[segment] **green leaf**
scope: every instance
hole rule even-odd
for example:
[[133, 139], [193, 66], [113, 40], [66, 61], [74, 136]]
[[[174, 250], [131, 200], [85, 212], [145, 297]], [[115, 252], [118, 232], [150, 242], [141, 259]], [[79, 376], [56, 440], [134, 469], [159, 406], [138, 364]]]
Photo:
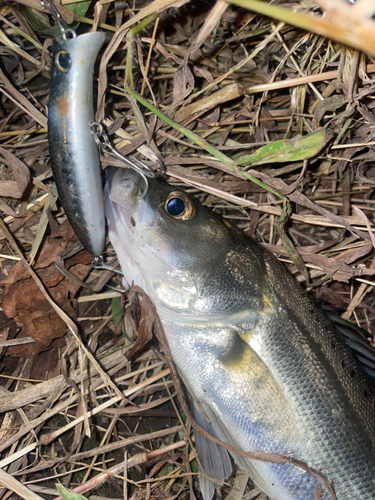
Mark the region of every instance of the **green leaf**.
[[282, 210], [280, 217], [279, 225], [282, 226], [285, 224], [285, 223], [289, 218], [292, 212], [292, 208], [290, 202], [286, 200], [284, 200]]
[[284, 231], [282, 231], [282, 237], [283, 245], [289, 257], [292, 261], [298, 270], [305, 278], [307, 283], [311, 282], [310, 281], [309, 274], [305, 264], [301, 256], [290, 239]]
[[31, 28], [36, 32], [43, 32], [50, 28], [50, 24], [48, 15], [46, 13], [35, 10], [30, 8], [23, 5], [19, 5], [19, 8], [26, 19]]
[[190, 467], [192, 472], [194, 473], [198, 473], [199, 472], [199, 468], [198, 463], [196, 458], [194, 458], [190, 463]]
[[236, 161], [237, 166], [259, 165], [267, 163], [292, 162], [304, 160], [316, 155], [326, 143], [329, 137], [327, 133], [324, 129], [320, 129], [312, 133], [304, 136], [297, 136], [288, 140], [281, 140], [275, 141], [260, 148], [251, 155], [240, 156]]
[[[122, 310], [121, 301], [121, 297], [114, 297], [112, 300], [111, 306], [112, 312], [112, 316], [116, 324], [119, 324], [121, 320], [123, 312]], [[124, 321], [122, 322], [121, 331], [122, 333], [126, 338], [129, 342], [133, 342], [130, 338], [126, 333], [125, 328]]]
[[[56, 24], [52, 27], [47, 13], [40, 12], [31, 8], [21, 5], [20, 4], [20, 9], [26, 19], [31, 27], [35, 32], [40, 32], [44, 34], [49, 35], [56, 36], [60, 34], [60, 29]], [[79, 16], [84, 16], [89, 8], [91, 0], [69, 4], [64, 7], [69, 9]], [[76, 21], [69, 25], [70, 28], [75, 29], [79, 26], [80, 22]]]
[[114, 297], [112, 300], [111, 306], [112, 310], [112, 316], [116, 324], [120, 324], [119, 323], [121, 320], [122, 314], [121, 297]]
[[56, 484], [57, 489], [59, 493], [63, 500], [88, 500], [87, 498], [82, 495], [71, 490], [67, 489], [62, 485], [60, 484]]
[[84, 16], [87, 12], [91, 3], [91, 0], [87, 0], [87, 1], [72, 3], [74, 4], [68, 4], [63, 7], [70, 9], [78, 16]]

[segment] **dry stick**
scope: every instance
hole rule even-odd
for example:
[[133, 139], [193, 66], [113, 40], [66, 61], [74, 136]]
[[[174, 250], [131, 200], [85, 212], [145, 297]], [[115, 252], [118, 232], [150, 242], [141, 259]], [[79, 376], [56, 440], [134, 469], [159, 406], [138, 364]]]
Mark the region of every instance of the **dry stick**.
[[47, 128], [47, 119], [27, 98], [13, 86], [9, 79], [8, 79], [0, 68], [0, 80], [2, 80], [6, 89], [11, 93], [9, 94], [3, 89], [5, 88], [0, 87], [0, 91], [1, 91], [18, 106], [26, 113], [37, 122], [44, 128]]
[[202, 94], [215, 87], [224, 80], [231, 77], [231, 75], [241, 68], [250, 61], [254, 59], [262, 49], [263, 49], [277, 36], [278, 32], [282, 29], [284, 25], [283, 23], [279, 23], [266, 38], [257, 45], [253, 52], [243, 59], [229, 70], [202, 89], [198, 91], [187, 99], [186, 104], [192, 101]]
[[307, 463], [301, 460], [281, 455], [276, 453], [256, 452], [246, 452], [213, 437], [195, 422], [185, 401], [179, 376], [173, 362], [169, 347], [159, 316], [156, 315], [154, 326], [156, 336], [163, 349], [169, 368], [171, 376], [175, 386], [177, 396], [186, 415], [190, 420], [194, 428], [205, 437], [217, 444], [222, 446], [234, 454], [237, 454], [252, 459], [266, 462], [291, 464], [308, 472], [322, 481], [330, 494], [333, 500], [337, 500], [334, 489], [325, 476], [313, 468], [309, 467]]
[[179, 425], [168, 429], [164, 429], [150, 433], [138, 436], [134, 436], [112, 443], [102, 446], [98, 449], [91, 450], [73, 455], [69, 457], [68, 461], [74, 461], [81, 460], [93, 457], [99, 453], [101, 454], [105, 454], [124, 447], [136, 444], [143, 441], [147, 441], [159, 438], [185, 430], [184, 425]]
[[124, 477], [123, 488], [123, 496], [124, 500], [128, 500], [128, 480], [127, 482], [128, 476], [127, 472], [128, 466], [128, 455], [127, 451], [125, 451], [124, 456], [124, 464], [123, 473]]
[[188, 59], [197, 51], [214, 30], [216, 25], [220, 22], [226, 10], [228, 9], [229, 5], [228, 3], [222, 0], [218, 0], [208, 14], [205, 21], [203, 25], [200, 29], [187, 54], [186, 55]]
[[[215, 196], [234, 203], [239, 206], [248, 207], [254, 210], [273, 215], [280, 216], [282, 211], [281, 208], [274, 206], [258, 204], [230, 193], [205, 184], [201, 181], [196, 181], [192, 178], [180, 174], [178, 170], [172, 166], [168, 168], [168, 176], [183, 181], [183, 182]], [[345, 225], [338, 222], [334, 222], [328, 218], [323, 216], [291, 214], [291, 219], [302, 223], [327, 227], [334, 227], [345, 228]], [[362, 223], [359, 217], [355, 216], [346, 216], [341, 219], [351, 225], [359, 225]]]
[[71, 405], [75, 404], [78, 398], [76, 394], [65, 401], [62, 402], [52, 409], [45, 412], [42, 416], [38, 418], [33, 420], [30, 424], [22, 428], [10, 438], [1, 440], [0, 445], [0, 453], [9, 447], [31, 431], [33, 429], [44, 423], [48, 419], [64, 410]]
[[[66, 386], [66, 382], [63, 376], [59, 375], [49, 380], [16, 392], [12, 392], [8, 394], [0, 395], [0, 414], [17, 409], [21, 408], [36, 401], [39, 401], [62, 389]], [[9, 342], [1, 343], [1, 347], [5, 345], [13, 345]], [[31, 342], [35, 342], [33, 338]]]
[[[154, 481], [149, 479], [136, 482], [122, 476], [117, 475], [118, 472], [124, 469], [125, 465], [125, 461], [124, 461], [93, 478], [88, 482], [77, 487], [72, 491], [82, 494], [98, 486], [110, 477], [114, 477], [121, 480], [125, 480], [133, 485], [138, 486], [141, 484], [148, 483]], [[154, 451], [141, 453], [135, 455], [129, 459], [127, 459], [127, 469], [142, 463], [150, 459], [167, 453], [181, 447], [186, 446], [186, 441], [182, 440]], [[84, 465], [95, 471], [100, 471], [100, 469], [96, 467], [87, 466], [87, 464], [79, 464], [76, 465]], [[54, 500], [63, 500], [60, 496], [53, 499]]]
[[[9, 438], [1, 440], [0, 453], [9, 447], [31, 431], [53, 416], [65, 410], [70, 406], [74, 405], [78, 398], [77, 394], [73, 394], [75, 395], [57, 405], [55, 408], [48, 410], [40, 417], [34, 420], [28, 425], [22, 428], [15, 434]], [[0, 467], [4, 466], [14, 461], [34, 449], [36, 447], [32, 444], [0, 462]], [[106, 387], [98, 382], [94, 385], [93, 390], [97, 390]], [[146, 382], [143, 383], [137, 386], [139, 390], [142, 384], [145, 386]], [[132, 373], [139, 373], [142, 370], [140, 370]], [[146, 380], [148, 384], [150, 379]], [[123, 379], [127, 377], [126, 376], [121, 378]]]
[[[251, 95], [264, 92], [284, 89], [327, 80], [333, 80], [338, 78], [338, 70], [334, 70], [328, 72], [293, 78], [285, 80], [255, 85], [247, 84], [245, 82], [240, 85], [235, 83], [225, 86], [216, 92], [193, 103], [184, 106], [176, 112], [175, 120], [181, 122], [195, 112], [207, 111], [217, 104], [221, 104], [239, 97], [242, 95]], [[369, 64], [366, 68], [367, 73], [375, 73], [375, 64]]]
[[[169, 387], [164, 379], [165, 387], [169, 395], [176, 414], [182, 426], [183, 426], [187, 442], [186, 459], [188, 465], [186, 468], [190, 467], [189, 458], [189, 452], [188, 450], [190, 446], [194, 453], [199, 466], [202, 473], [205, 477], [211, 481], [216, 484], [216, 480], [207, 476], [204, 472], [200, 459], [196, 450], [193, 445], [190, 434], [185, 425], [178, 410], [174, 400], [169, 390]], [[190, 478], [188, 478], [190, 487], [192, 492], [193, 486]], [[218, 484], [223, 485], [223, 482], [220, 481]], [[189, 427], [190, 429], [191, 423]]]
[[[100, 448], [100, 454], [106, 454], [124, 447], [136, 444], [141, 442], [168, 436], [184, 430], [183, 426], [179, 425], [168, 429], [164, 429], [150, 433], [131, 437], [112, 443], [110, 443]], [[28, 470], [28, 474], [33, 474], [44, 470], [48, 468], [50, 469], [65, 460], [61, 458], [56, 458], [37, 465]], [[95, 449], [75, 454], [66, 459], [68, 462], [73, 463], [90, 458], [98, 454], [98, 448]], [[20, 475], [24, 474], [24, 471], [15, 472], [15, 475]], [[86, 463], [84, 467], [88, 467]]]
[[[342, 318], [348, 320], [352, 314], [354, 310], [362, 301], [364, 297], [371, 289], [367, 284], [363, 283], [362, 282], [358, 289], [347, 308], [347, 310], [342, 314]], [[375, 258], [371, 261], [370, 269], [374, 269], [375, 267]]]
[[[6, 463], [10, 463], [22, 456], [34, 450], [38, 446], [48, 444], [67, 431], [75, 427], [82, 422], [83, 422], [85, 417], [91, 417], [99, 413], [103, 410], [124, 399], [123, 396], [118, 397], [116, 396], [88, 412], [85, 412], [86, 415], [82, 415], [62, 428], [55, 431], [49, 434], [43, 435], [39, 441], [34, 443], [5, 459]], [[168, 375], [170, 369], [166, 369], [150, 377], [146, 380], [132, 387], [127, 391], [125, 393], [125, 397], [132, 395], [152, 382]], [[68, 399], [70, 404], [76, 401], [77, 397]], [[14, 435], [11, 439], [14, 443]], [[43, 421], [45, 421], [44, 417]]]
[[59, 316], [66, 324], [72, 333], [79, 346], [84, 352], [87, 357], [95, 367], [104, 382], [113, 389], [115, 393], [120, 399], [125, 398], [121, 392], [106, 373], [104, 371], [89, 350], [84, 345], [79, 338], [77, 326], [75, 324], [71, 319], [53, 300], [45, 289], [43, 284], [38, 276], [29, 264], [23, 255], [12, 235], [1, 218], [0, 219], [0, 229], [3, 233], [20, 258], [34, 280], [37, 286], [45, 298]]
[[[75, 394], [68, 399], [59, 403], [53, 408], [46, 411], [39, 417], [35, 419], [28, 424], [23, 427], [17, 432], [9, 438], [4, 438], [0, 440], [0, 453], [12, 445], [35, 428], [42, 424], [53, 416], [65, 410], [70, 406], [75, 404], [78, 398], [77, 394]], [[101, 384], [99, 379], [89, 388], [92, 390], [98, 390], [105, 387], [105, 385]], [[113, 370], [113, 364], [108, 368]], [[120, 353], [115, 352], [114, 355], [118, 355]], [[117, 364], [121, 369], [121, 363]]]
[[[74, 427], [80, 423], [84, 420], [84, 415], [80, 416], [62, 428], [55, 431], [47, 435], [43, 435], [39, 442], [35, 444], [42, 444], [44, 445], [49, 443], [68, 430]], [[151, 382], [164, 377], [169, 374], [169, 369], [165, 369], [165, 370], [150, 377], [146, 380], [132, 387], [124, 393], [125, 397], [128, 397], [151, 383]], [[114, 397], [90, 411], [86, 413], [90, 417], [95, 415], [99, 413], [103, 410], [124, 399], [124, 395], [119, 396]]]
[[35, 447], [34, 444], [30, 444], [32, 445], [24, 446], [23, 448], [2, 460], [0, 462], [0, 469], [1, 469], [12, 463], [30, 452], [34, 450]]
[[291, 187], [286, 184], [285, 182], [280, 179], [276, 179], [264, 173], [253, 170], [249, 170], [248, 172], [255, 177], [261, 180], [272, 188], [277, 190], [290, 200], [315, 212], [326, 217], [334, 222], [341, 224], [350, 232], [355, 236], [363, 240], [368, 241], [371, 239], [367, 234], [352, 227], [344, 218], [334, 214], [335, 213], [330, 212], [319, 205], [313, 202], [302, 193], [295, 190], [290, 192]]
[[233, 486], [229, 494], [227, 495], [226, 500], [235, 500], [242, 499], [244, 496], [245, 490], [248, 482], [249, 476], [246, 472], [240, 469], [237, 472]]
[[142, 96], [146, 85], [146, 81], [149, 70], [150, 63], [153, 47], [155, 42], [156, 34], [158, 28], [160, 17], [156, 17], [158, 18], [155, 21], [155, 23], [151, 40], [148, 53], [145, 67], [144, 71], [145, 77], [143, 80], [141, 89], [140, 93]]
[[[3, 378], [8, 378], [14, 380], [24, 380], [28, 382], [35, 382], [37, 385], [12, 393], [0, 395], [0, 414], [20, 408], [45, 398], [49, 396], [53, 393], [57, 393], [67, 385], [65, 377], [62, 375], [57, 376], [49, 380], [44, 381], [40, 380], [26, 379], [9, 376], [0, 375]], [[153, 364], [151, 368], [144, 368], [123, 376], [115, 378], [115, 382], [118, 383], [134, 375], [131, 374], [142, 373], [150, 369], [161, 366], [164, 362], [159, 362], [154, 364]], [[78, 369], [70, 376], [76, 383], [81, 370]], [[98, 386], [90, 387], [90, 390], [99, 390], [105, 387], [105, 384], [101, 384], [97, 381]], [[117, 356], [112, 366], [116, 366], [121, 368], [120, 361], [120, 356]], [[7, 345], [12, 345], [10, 340], [5, 342], [0, 343], [0, 347]], [[88, 374], [85, 374], [85, 381], [88, 377]], [[93, 372], [92, 377], [97, 374]], [[35, 342], [32, 338], [31, 342]], [[26, 340], [30, 342], [27, 337]], [[22, 344], [23, 342], [18, 342]]]
[[0, 468], [0, 483], [8, 489], [14, 492], [22, 498], [26, 500], [44, 500], [40, 496], [35, 493], [27, 488], [27, 487], [17, 480], [12, 476]]

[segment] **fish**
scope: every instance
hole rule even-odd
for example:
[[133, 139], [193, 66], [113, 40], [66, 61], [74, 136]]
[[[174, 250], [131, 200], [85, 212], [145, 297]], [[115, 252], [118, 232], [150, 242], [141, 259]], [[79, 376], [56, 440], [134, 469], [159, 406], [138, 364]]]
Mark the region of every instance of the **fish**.
[[369, 338], [369, 333], [361, 327], [342, 318], [338, 314], [337, 310], [320, 300], [321, 301], [315, 301], [322, 312], [332, 324], [336, 330], [340, 333], [356, 359], [366, 373], [369, 379], [371, 384], [375, 384], [375, 350], [365, 339]]
[[[143, 181], [137, 173], [128, 169], [110, 170], [105, 190], [105, 209], [110, 240], [115, 251], [126, 282], [141, 286], [153, 302], [160, 318], [174, 363], [187, 387], [194, 420], [211, 436], [242, 451], [275, 453], [301, 460], [324, 476], [333, 484], [338, 500], [373, 500], [375, 496], [375, 446], [374, 390], [367, 377], [340, 335], [286, 269], [271, 253], [184, 191], [157, 179], [150, 179], [146, 196], [140, 197]], [[215, 491], [232, 472], [231, 457], [272, 500], [313, 500], [317, 487], [322, 487], [324, 500], [333, 498], [319, 477], [290, 463], [274, 463], [254, 460], [227, 449], [195, 431], [196, 446], [200, 464], [200, 487], [204, 500], [211, 500]]]
[[51, 165], [54, 179], [61, 202], [70, 223], [83, 246], [95, 257], [99, 256], [104, 248], [106, 234], [103, 189], [98, 147], [91, 132], [90, 123], [94, 122], [93, 91], [93, 79], [94, 63], [105, 38], [105, 32], [89, 32], [66, 40], [62, 34], [54, 38], [53, 47], [52, 69], [48, 111], [48, 137]]

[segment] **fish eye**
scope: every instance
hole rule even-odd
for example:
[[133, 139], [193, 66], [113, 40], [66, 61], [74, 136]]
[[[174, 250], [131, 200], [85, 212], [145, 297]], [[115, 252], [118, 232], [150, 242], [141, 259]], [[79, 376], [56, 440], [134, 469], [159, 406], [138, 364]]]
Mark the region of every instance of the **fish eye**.
[[169, 195], [164, 205], [166, 212], [172, 217], [176, 219], [187, 220], [192, 219], [195, 215], [195, 207], [193, 202], [189, 196], [182, 192], [173, 192], [169, 194]]
[[70, 69], [72, 65], [72, 61], [70, 55], [65, 51], [61, 51], [57, 54], [56, 59], [56, 63], [58, 68], [63, 72], [68, 72]]

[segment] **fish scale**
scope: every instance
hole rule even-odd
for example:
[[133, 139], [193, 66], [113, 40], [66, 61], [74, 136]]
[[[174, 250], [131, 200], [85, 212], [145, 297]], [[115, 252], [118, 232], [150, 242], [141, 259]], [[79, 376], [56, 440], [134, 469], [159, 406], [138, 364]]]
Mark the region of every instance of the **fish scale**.
[[[197, 359], [201, 358], [205, 359], [205, 365], [212, 366], [207, 360], [217, 358], [213, 352], [210, 358], [208, 350], [202, 351], [202, 337], [197, 337], [198, 341], [196, 346], [189, 345], [191, 354], [189, 358], [186, 350], [179, 347], [186, 337], [186, 326], [182, 324], [178, 330], [175, 324], [167, 323], [164, 327], [173, 357], [189, 387], [196, 387], [198, 383], [197, 377], [205, 382], [205, 394], [195, 394], [210, 418], [212, 413], [226, 424], [225, 430], [222, 426], [215, 428], [215, 432], [222, 441], [230, 443], [238, 448], [253, 451], [261, 450], [266, 452], [287, 453], [291, 451], [294, 441], [289, 428], [286, 430], [287, 414], [291, 410], [284, 407], [282, 418], [279, 423], [275, 414], [280, 408], [280, 400], [276, 400], [275, 395], [271, 390], [266, 396], [263, 384], [253, 385], [250, 395], [245, 380], [241, 379], [234, 386], [233, 377], [228, 377], [224, 370], [217, 365], [210, 378], [203, 366], [197, 363]], [[258, 479], [257, 484], [263, 488], [272, 498], [293, 498], [293, 492], [313, 491], [314, 487], [321, 484], [318, 480], [291, 465], [265, 464], [257, 461], [253, 464], [239, 456], [234, 459], [247, 470], [252, 478], [256, 479], [257, 475], [268, 478], [269, 482], [277, 483], [278, 497], [272, 495], [274, 489], [268, 485], [264, 484]], [[267, 431], [265, 424], [275, 426], [275, 422], [280, 424], [277, 436], [271, 429]], [[236, 398], [231, 397], [222, 390], [224, 385], [237, 394]], [[212, 327], [206, 328], [207, 336], [211, 337], [214, 331]], [[294, 428], [295, 420], [291, 414], [290, 419], [290, 426]], [[220, 409], [216, 408], [215, 402], [219, 402]], [[219, 334], [216, 334], [216, 340], [219, 341]], [[243, 390], [242, 399], [238, 398]], [[267, 416], [266, 423], [264, 417], [265, 412]], [[258, 429], [254, 433], [254, 425]], [[259, 422], [263, 418], [261, 427]], [[229, 437], [226, 429], [230, 431]], [[307, 498], [303, 496], [297, 498]]]
[[[264, 353], [278, 352], [276, 356], [261, 356], [265, 363], [272, 366], [276, 363], [277, 367], [274, 371], [280, 384], [287, 389], [289, 401], [293, 403], [294, 411], [298, 414], [300, 422], [307, 423], [303, 427], [315, 442], [315, 446], [311, 446], [309, 451], [304, 450], [300, 457], [305, 460], [313, 467], [318, 470], [324, 470], [328, 477], [333, 476], [338, 478], [335, 482], [336, 490], [340, 491], [340, 482], [344, 483], [341, 489], [345, 489], [345, 476], [348, 470], [362, 481], [368, 473], [365, 458], [361, 464], [357, 462], [355, 450], [368, 450], [370, 458], [373, 453], [368, 439], [360, 427], [353, 422], [357, 432], [352, 431], [348, 434], [345, 420], [348, 416], [349, 410], [345, 411], [345, 417], [335, 413], [335, 406], [334, 391], [329, 391], [330, 381], [326, 376], [326, 370], [320, 369], [321, 365], [318, 360], [313, 363], [309, 357], [310, 366], [306, 367], [306, 374], [304, 378], [296, 380], [295, 373], [300, 371], [306, 360], [301, 343], [295, 349], [285, 348], [285, 342], [280, 342], [276, 345], [271, 339], [270, 344], [264, 344]], [[324, 397], [322, 397], [321, 391], [317, 391], [317, 385], [324, 387]], [[336, 453], [342, 453], [337, 462], [335, 460]], [[357, 497], [353, 496], [341, 498], [365, 498], [361, 495]], [[320, 457], [319, 461], [315, 457]], [[270, 349], [271, 345], [274, 349]]]
[[[137, 198], [138, 175], [126, 170], [110, 172], [106, 190], [106, 212], [110, 237], [126, 280], [141, 286], [154, 302], [164, 328], [173, 359], [192, 397], [190, 402], [195, 419], [212, 435], [240, 450], [282, 453], [303, 461], [333, 482], [338, 500], [375, 500], [375, 428], [373, 388], [339, 334], [318, 310], [314, 303], [273, 255], [194, 200], [166, 185], [150, 179], [148, 194], [143, 199]], [[274, 500], [313, 500], [315, 488], [324, 485], [319, 478], [293, 465], [257, 461], [232, 453], [235, 462], [247, 471], [254, 482]], [[224, 481], [229, 473], [228, 451], [197, 433], [197, 448], [202, 465], [200, 484], [204, 500], [211, 500], [217, 485], [209, 479]], [[172, 195], [187, 204], [185, 219], [172, 218], [166, 202]], [[322, 499], [327, 500], [332, 497], [326, 490]]]

